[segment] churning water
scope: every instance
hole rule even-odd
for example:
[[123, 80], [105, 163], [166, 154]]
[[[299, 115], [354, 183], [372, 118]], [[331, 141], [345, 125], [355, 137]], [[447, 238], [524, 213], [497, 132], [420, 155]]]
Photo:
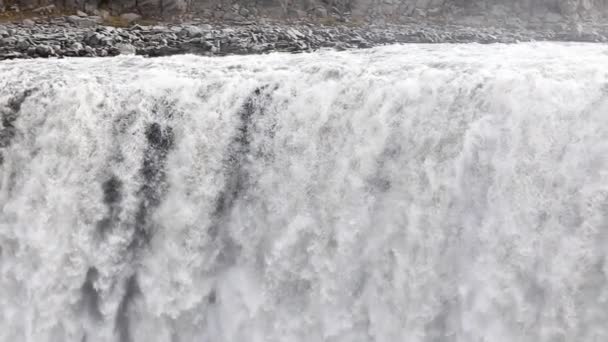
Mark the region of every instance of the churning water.
[[608, 341], [608, 45], [546, 44], [507, 45], [405, 45], [351, 52], [214, 58], [186, 56], [157, 59], [129, 58], [0, 62], [0, 342], [18, 342], [193, 342], [597, 342]]

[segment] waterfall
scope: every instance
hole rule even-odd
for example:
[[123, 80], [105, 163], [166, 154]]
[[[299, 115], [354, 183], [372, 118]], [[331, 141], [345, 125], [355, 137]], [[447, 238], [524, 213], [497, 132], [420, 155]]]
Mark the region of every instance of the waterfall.
[[606, 45], [534, 43], [513, 45], [403, 45], [347, 52], [324, 51], [298, 55], [277, 54], [215, 58], [188, 56], [152, 59], [129, 57], [2, 62], [0, 68], [0, 341], [60, 342], [192, 342], [483, 342], [608, 341], [608, 74]]

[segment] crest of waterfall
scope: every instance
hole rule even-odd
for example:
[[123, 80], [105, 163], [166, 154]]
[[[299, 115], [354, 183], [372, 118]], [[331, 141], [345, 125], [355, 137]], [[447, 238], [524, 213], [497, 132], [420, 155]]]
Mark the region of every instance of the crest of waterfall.
[[151, 59], [137, 57], [0, 62], [0, 342], [51, 342], [61, 341], [256, 342], [501, 342], [608, 341], [608, 85], [608, 46], [545, 43], [509, 45], [407, 45], [348, 52], [208, 58], [191, 56]]

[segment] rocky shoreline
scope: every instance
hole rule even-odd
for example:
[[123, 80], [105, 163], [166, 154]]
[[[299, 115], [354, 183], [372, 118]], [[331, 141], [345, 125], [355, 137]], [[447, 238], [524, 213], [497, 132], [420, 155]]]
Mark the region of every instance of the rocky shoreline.
[[417, 23], [378, 26], [370, 25], [324, 25], [304, 22], [290, 23], [255, 22], [211, 23], [195, 20], [188, 23], [144, 25], [136, 24], [122, 28], [104, 26], [98, 17], [76, 16], [67, 16], [34, 20], [28, 19], [18, 22], [0, 24], [0, 60], [29, 58], [68, 57], [101, 57], [132, 54], [154, 57], [181, 54], [195, 54], [211, 56], [242, 54], [258, 54], [278, 51], [295, 53], [315, 51], [322, 48], [343, 49], [366, 48], [380, 45], [404, 43], [510, 43], [530, 41], [608, 42], [608, 25], [588, 25], [577, 23], [558, 23], [550, 26], [528, 27], [521, 25], [514, 27], [475, 27], [459, 24]]

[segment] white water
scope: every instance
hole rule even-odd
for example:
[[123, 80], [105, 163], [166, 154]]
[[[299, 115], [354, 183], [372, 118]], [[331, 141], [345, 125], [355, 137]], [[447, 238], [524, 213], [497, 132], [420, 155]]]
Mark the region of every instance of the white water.
[[406, 45], [353, 52], [213, 58], [185, 56], [162, 59], [123, 58], [0, 62], [0, 113], [3, 117], [0, 177], [0, 342], [86, 341], [257, 342], [418, 342], [592, 342], [608, 340], [608, 127], [608, 45], [523, 44], [510, 46]]

